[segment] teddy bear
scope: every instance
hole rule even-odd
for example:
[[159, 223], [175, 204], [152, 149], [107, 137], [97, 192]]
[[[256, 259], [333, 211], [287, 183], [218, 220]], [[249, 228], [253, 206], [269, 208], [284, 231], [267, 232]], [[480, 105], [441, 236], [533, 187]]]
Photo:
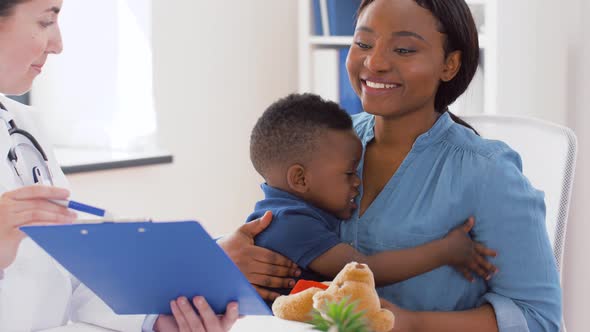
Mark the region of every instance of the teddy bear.
[[376, 291], [373, 273], [366, 264], [351, 262], [345, 266], [328, 286], [317, 282], [313, 287], [285, 296], [278, 297], [272, 305], [274, 315], [283, 319], [305, 322], [312, 321], [312, 310], [316, 309], [322, 314], [326, 303], [337, 303], [346, 298], [352, 302], [357, 301], [356, 311], [365, 311], [364, 315], [371, 330], [377, 332], [384, 332], [392, 330], [394, 325], [394, 314], [388, 310], [381, 308], [379, 297]]

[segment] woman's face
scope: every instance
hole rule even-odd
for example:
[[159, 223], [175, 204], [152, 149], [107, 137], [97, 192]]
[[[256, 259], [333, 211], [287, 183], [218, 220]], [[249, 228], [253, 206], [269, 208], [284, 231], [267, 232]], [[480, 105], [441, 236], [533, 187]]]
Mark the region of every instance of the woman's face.
[[0, 18], [0, 93], [19, 95], [29, 90], [35, 77], [40, 74], [47, 58], [48, 54], [56, 54], [62, 52], [62, 42], [58, 22], [58, 16], [63, 0], [29, 0], [15, 6], [10, 16]]
[[359, 16], [355, 33], [347, 61], [347, 68], [352, 86], [361, 99], [365, 111], [375, 115], [386, 116], [398, 116], [418, 110], [434, 111], [434, 102], [437, 89], [440, 81], [448, 79], [448, 72], [443, 48], [446, 36], [439, 32], [436, 18], [426, 9], [421, 7], [412, 0], [376, 0], [365, 8]]

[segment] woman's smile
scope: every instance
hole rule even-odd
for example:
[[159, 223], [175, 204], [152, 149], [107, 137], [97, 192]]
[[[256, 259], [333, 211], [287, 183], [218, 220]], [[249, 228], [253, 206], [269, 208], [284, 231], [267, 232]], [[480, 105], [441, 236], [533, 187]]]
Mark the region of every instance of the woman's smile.
[[390, 93], [396, 91], [403, 86], [400, 83], [375, 79], [361, 79], [362, 93], [366, 95], [381, 95]]

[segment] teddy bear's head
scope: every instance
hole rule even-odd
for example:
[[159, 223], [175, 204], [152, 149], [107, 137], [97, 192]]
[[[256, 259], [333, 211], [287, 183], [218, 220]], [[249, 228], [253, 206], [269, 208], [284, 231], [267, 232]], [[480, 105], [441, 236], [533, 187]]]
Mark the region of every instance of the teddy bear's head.
[[339, 273], [334, 279], [333, 283], [337, 284], [347, 282], [357, 282], [365, 284], [371, 288], [375, 288], [375, 284], [374, 277], [372, 272], [366, 264], [353, 262], [346, 265]]
[[323, 290], [319, 288], [311, 288], [306, 291], [292, 295], [279, 297], [273, 305], [273, 311], [276, 316], [280, 318], [301, 321], [308, 321], [311, 317], [310, 311], [312, 307], [323, 314], [326, 309], [327, 303], [340, 303], [343, 299], [356, 304], [356, 312], [363, 311], [368, 324], [372, 331], [381, 332], [389, 331], [393, 328], [394, 322], [394, 316], [390, 311], [381, 308], [380, 301], [375, 288], [375, 284], [373, 274], [367, 265], [351, 262], [344, 267], [327, 289]]

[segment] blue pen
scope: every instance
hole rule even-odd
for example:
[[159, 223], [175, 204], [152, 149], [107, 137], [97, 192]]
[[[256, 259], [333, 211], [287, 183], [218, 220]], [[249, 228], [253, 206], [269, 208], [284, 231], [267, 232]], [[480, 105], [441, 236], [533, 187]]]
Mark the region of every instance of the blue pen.
[[78, 202], [71, 200], [48, 200], [51, 202], [58, 205], [74, 210], [105, 218], [112, 219], [113, 215], [107, 211], [99, 208]]

